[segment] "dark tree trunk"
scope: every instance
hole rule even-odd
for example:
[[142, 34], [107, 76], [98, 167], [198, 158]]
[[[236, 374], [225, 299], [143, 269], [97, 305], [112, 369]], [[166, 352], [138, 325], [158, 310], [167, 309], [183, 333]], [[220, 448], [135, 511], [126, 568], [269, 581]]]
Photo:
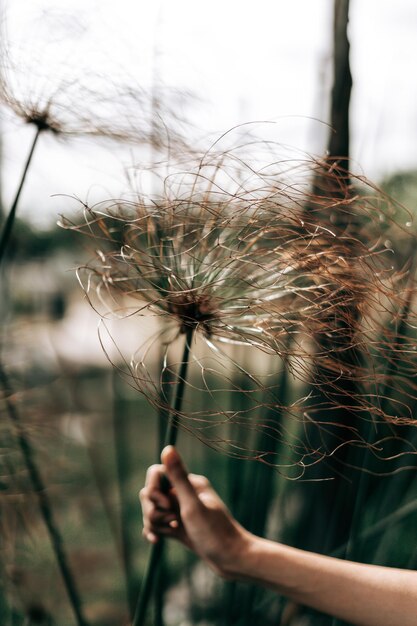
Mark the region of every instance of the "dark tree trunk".
[[338, 160], [339, 166], [345, 170], [349, 170], [349, 112], [352, 81], [349, 59], [350, 46], [348, 36], [349, 6], [349, 0], [334, 0], [333, 50], [333, 85], [331, 95], [331, 113], [330, 118], [331, 130], [327, 148], [329, 158]]
[[[350, 448], [342, 445], [338, 451], [311, 468], [304, 478], [320, 481], [299, 485], [302, 510], [296, 540], [299, 547], [327, 554], [348, 540], [354, 507], [356, 477], [344, 468]], [[352, 81], [349, 62], [349, 45], [348, 34], [349, 0], [334, 0], [333, 43], [333, 85], [331, 93], [331, 127], [323, 173], [318, 172], [314, 184], [314, 190], [319, 206], [320, 198], [334, 199], [332, 228], [341, 234], [353, 231], [348, 216], [344, 211], [337, 212], [337, 201], [350, 196], [349, 160], [349, 110]], [[312, 414], [315, 420], [305, 428], [305, 443], [310, 449], [329, 454], [347, 439], [352, 439], [352, 432], [347, 428], [361, 428], [362, 419], [359, 409], [355, 407], [356, 383], [354, 379], [340, 376], [336, 390], [330, 382], [335, 376], [319, 358], [312, 375], [314, 394], [313, 404], [317, 407]], [[319, 353], [335, 353], [334, 359], [342, 371], [360, 367], [361, 357], [357, 350], [349, 346], [352, 342], [358, 315], [354, 305], [349, 305], [348, 310], [341, 302], [339, 316], [335, 310], [336, 321], [331, 340], [323, 334], [316, 337]], [[313, 211], [318, 221], [328, 222], [330, 215], [313, 206], [306, 206], [306, 213]], [[329, 176], [328, 171], [331, 167], [333, 175]], [[315, 424], [316, 418], [322, 425]]]

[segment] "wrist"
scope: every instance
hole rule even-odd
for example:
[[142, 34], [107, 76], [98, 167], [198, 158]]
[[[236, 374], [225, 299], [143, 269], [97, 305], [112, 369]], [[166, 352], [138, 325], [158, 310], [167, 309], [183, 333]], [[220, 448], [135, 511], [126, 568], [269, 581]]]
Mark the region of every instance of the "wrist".
[[241, 549], [238, 556], [233, 560], [233, 567], [229, 574], [231, 578], [244, 582], [250, 582], [263, 585], [284, 593], [291, 597], [299, 591], [299, 583], [298, 576], [291, 575], [286, 566], [287, 561], [291, 561], [292, 557], [289, 553], [292, 549], [277, 542], [268, 540], [245, 531], [242, 540]]
[[231, 580], [238, 580], [243, 581], [248, 579], [248, 573], [250, 569], [249, 563], [251, 554], [254, 550], [254, 546], [259, 538], [254, 535], [242, 527], [237, 528], [237, 534], [229, 550], [225, 550], [226, 557], [221, 565], [221, 575], [225, 578]]

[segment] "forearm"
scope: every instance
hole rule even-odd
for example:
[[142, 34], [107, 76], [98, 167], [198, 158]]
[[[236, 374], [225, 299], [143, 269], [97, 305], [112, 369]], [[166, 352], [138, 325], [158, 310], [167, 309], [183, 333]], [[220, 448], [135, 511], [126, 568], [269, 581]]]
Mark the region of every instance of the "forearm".
[[229, 574], [243, 580], [249, 580], [269, 587], [297, 602], [360, 626], [414, 626], [417, 622], [417, 572], [369, 565], [364, 565], [323, 556], [299, 550], [253, 536], [248, 534], [245, 547]]

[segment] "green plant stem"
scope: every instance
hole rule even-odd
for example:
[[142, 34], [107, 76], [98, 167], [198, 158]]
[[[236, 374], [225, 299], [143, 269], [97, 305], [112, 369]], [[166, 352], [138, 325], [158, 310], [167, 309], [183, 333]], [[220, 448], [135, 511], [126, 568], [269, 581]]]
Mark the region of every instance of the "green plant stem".
[[129, 484], [129, 480], [132, 475], [132, 458], [130, 444], [132, 439], [131, 420], [128, 406], [122, 394], [117, 373], [113, 369], [113, 433], [117, 479], [119, 495], [120, 517], [120, 546], [125, 579], [127, 597], [130, 617], [132, 617], [135, 607], [137, 581], [135, 577], [135, 570], [133, 562], [134, 546], [131, 521], [136, 513], [136, 500], [132, 503], [132, 494]]
[[187, 332], [181, 365], [179, 373], [174, 404], [174, 408], [169, 420], [165, 438], [165, 446], [170, 445], [175, 445], [177, 440], [179, 420], [178, 419], [178, 414], [181, 410], [187, 373], [193, 333], [193, 328], [190, 328]]
[[35, 150], [42, 129], [37, 128], [25, 165], [21, 179], [12, 205], [3, 227], [0, 239], [0, 267], [4, 258], [13, 228], [18, 204], [25, 181]]
[[[161, 387], [160, 392], [161, 404], [158, 413], [158, 430], [157, 455], [162, 448], [165, 441], [165, 434], [167, 421], [169, 417], [169, 408], [171, 401], [171, 389], [175, 381], [174, 374], [169, 366], [164, 366], [165, 358], [165, 347], [161, 348], [160, 362], [161, 364]], [[163, 610], [166, 587], [166, 571], [165, 554], [162, 553], [159, 560], [158, 570], [155, 578], [154, 589], [154, 626], [164, 626]]]
[[4, 392], [4, 399], [9, 417], [15, 428], [18, 441], [22, 454], [32, 485], [33, 489], [37, 496], [42, 517], [47, 529], [55, 556], [59, 567], [78, 626], [89, 626], [83, 614], [81, 599], [76, 585], [74, 576], [70, 568], [64, 545], [63, 539], [53, 517], [52, 506], [47, 493], [46, 488], [35, 460], [32, 446], [23, 426], [15, 406], [10, 397], [10, 385], [7, 376], [0, 363], [0, 382]]
[[[183, 400], [192, 340], [194, 328], [189, 326], [186, 333], [184, 349], [177, 382], [174, 404], [169, 420], [165, 438], [165, 445], [175, 445], [177, 439], [179, 422], [178, 415], [181, 409]], [[158, 542], [152, 546], [139, 597], [133, 621], [133, 626], [143, 626], [149, 601], [163, 551], [164, 543], [161, 537]]]

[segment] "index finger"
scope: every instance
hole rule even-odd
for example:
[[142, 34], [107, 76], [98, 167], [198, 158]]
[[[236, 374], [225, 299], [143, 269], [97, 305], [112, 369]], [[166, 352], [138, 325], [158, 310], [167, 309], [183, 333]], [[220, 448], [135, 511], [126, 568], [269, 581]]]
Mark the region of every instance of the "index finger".
[[161, 464], [154, 464], [147, 468], [145, 485], [150, 491], [155, 489], [160, 490], [161, 488], [162, 478], [165, 473], [164, 466]]
[[168, 510], [173, 507], [170, 499], [166, 493], [164, 493], [164, 478], [166, 478], [165, 469], [163, 465], [159, 464], [156, 464], [149, 467], [146, 474], [146, 478], [145, 487], [148, 498], [159, 508]]

